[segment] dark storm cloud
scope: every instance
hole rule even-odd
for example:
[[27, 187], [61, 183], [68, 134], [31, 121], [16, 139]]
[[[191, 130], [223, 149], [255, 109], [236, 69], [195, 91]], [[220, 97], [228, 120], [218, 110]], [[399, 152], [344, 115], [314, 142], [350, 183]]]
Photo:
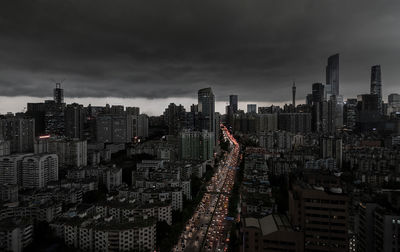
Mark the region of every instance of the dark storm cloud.
[[48, 96], [53, 80], [65, 79], [66, 95], [81, 97], [141, 97], [154, 98], [174, 96], [193, 96], [198, 88], [211, 85], [222, 99], [231, 92], [239, 93], [242, 100], [276, 101], [289, 99], [292, 79], [297, 81], [299, 98], [309, 92], [311, 83], [324, 81], [324, 69], [328, 55], [341, 52], [341, 89], [344, 95], [351, 96], [368, 90], [369, 66], [382, 63], [385, 87], [395, 89], [398, 79], [395, 69], [400, 68], [400, 29], [400, 1], [355, 0], [351, 1], [235, 0], [167, 0], [79, 0], [25, 0], [17, 1], [8, 0], [0, 2], [0, 95], [11, 96], [15, 95]]

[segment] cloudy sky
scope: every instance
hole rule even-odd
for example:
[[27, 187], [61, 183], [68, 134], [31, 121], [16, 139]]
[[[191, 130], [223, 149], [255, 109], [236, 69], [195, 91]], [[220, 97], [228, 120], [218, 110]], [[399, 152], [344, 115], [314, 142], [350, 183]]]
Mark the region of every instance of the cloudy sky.
[[0, 113], [22, 110], [27, 100], [38, 101], [51, 95], [55, 80], [64, 80], [63, 85], [68, 101], [81, 101], [85, 103], [122, 102], [143, 107], [150, 113], [158, 113], [172, 99], [189, 105], [196, 97], [197, 88], [212, 86], [222, 108], [230, 93], [238, 94], [240, 100], [264, 104], [290, 101], [292, 80], [296, 80], [299, 100], [303, 100], [314, 82], [324, 82], [327, 56], [340, 52], [340, 91], [346, 97], [353, 97], [357, 94], [369, 92], [370, 66], [381, 63], [385, 96], [394, 92], [400, 92], [400, 1], [396, 0], [235, 0], [67, 0], [2, 0], [0, 4]]

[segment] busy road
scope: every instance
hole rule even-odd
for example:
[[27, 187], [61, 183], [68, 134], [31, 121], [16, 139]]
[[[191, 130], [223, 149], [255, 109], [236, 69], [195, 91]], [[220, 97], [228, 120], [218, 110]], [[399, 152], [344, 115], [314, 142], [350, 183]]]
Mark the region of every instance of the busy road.
[[225, 140], [229, 141], [230, 145], [229, 152], [225, 154], [224, 159], [220, 161], [218, 168], [209, 182], [206, 187], [206, 192], [191, 218], [187, 223], [179, 239], [178, 244], [174, 247], [173, 251], [179, 252], [188, 251], [226, 251], [228, 246], [229, 238], [229, 232], [232, 220], [228, 215], [228, 208], [229, 196], [235, 181], [236, 170], [239, 160], [239, 145], [224, 125], [220, 124]]

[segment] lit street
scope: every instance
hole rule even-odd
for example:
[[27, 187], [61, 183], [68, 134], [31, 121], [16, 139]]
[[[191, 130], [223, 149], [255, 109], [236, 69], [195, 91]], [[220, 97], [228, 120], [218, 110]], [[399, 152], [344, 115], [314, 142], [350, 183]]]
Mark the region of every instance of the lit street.
[[221, 125], [225, 139], [230, 142], [230, 151], [220, 163], [217, 170], [206, 187], [207, 191], [204, 195], [201, 202], [196, 209], [192, 217], [188, 222], [185, 227], [176, 246], [174, 247], [174, 251], [226, 251], [228, 246], [230, 225], [231, 221], [227, 220], [228, 214], [228, 207], [229, 195], [234, 185], [236, 170], [238, 164], [239, 152], [239, 145], [233, 137], [225, 127]]

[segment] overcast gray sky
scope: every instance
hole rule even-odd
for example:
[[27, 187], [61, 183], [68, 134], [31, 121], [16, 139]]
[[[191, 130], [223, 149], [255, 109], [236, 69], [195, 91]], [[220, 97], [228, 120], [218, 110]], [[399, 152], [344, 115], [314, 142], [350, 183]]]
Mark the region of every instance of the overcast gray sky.
[[[195, 98], [197, 89], [211, 85], [220, 101], [232, 93], [238, 94], [240, 100], [277, 103], [290, 100], [292, 79], [297, 81], [298, 99], [304, 99], [314, 82], [324, 82], [326, 61], [328, 56], [340, 52], [340, 91], [346, 97], [353, 97], [357, 94], [369, 92], [370, 66], [381, 63], [382, 69], [384, 95], [394, 92], [400, 92], [400, 0], [350, 0], [196, 0], [62, 0], [3, 0], [0, 4], [0, 96], [20, 96], [43, 97], [50, 96], [55, 80], [66, 79], [63, 84], [67, 97], [94, 97], [143, 98], [158, 99], [172, 97]], [[2, 99], [0, 105], [7, 108], [6, 99]]]

